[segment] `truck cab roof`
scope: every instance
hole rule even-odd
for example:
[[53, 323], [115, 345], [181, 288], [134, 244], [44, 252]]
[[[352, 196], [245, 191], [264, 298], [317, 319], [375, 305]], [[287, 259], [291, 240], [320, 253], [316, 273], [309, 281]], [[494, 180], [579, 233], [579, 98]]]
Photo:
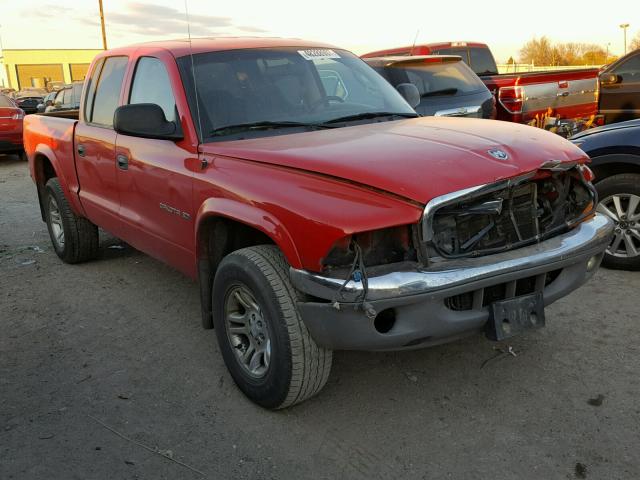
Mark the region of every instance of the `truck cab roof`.
[[130, 53], [140, 48], [156, 49], [169, 52], [176, 58], [192, 54], [206, 53], [218, 51], [246, 49], [285, 47], [324, 48], [338, 48], [329, 44], [293, 38], [267, 37], [207, 37], [201, 38], [167, 40], [146, 42], [118, 48], [112, 49], [98, 55], [99, 57]]

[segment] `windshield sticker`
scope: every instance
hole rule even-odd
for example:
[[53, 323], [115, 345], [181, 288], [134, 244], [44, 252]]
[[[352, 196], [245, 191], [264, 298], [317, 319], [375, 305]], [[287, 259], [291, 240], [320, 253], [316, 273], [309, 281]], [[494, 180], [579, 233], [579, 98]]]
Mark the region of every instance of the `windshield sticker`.
[[299, 50], [298, 52], [304, 59], [309, 60], [318, 60], [335, 59], [339, 59], [340, 57], [337, 53], [330, 49], [308, 49], [306, 50]]

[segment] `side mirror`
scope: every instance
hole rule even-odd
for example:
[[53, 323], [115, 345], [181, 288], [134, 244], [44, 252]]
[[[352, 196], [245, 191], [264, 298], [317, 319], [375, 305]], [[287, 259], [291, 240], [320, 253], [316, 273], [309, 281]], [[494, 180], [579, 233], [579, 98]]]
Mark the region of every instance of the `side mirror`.
[[133, 104], [120, 106], [115, 110], [114, 117], [114, 130], [118, 133], [131, 136], [144, 138], [172, 140], [180, 140], [184, 138], [182, 130], [179, 123], [166, 120], [164, 112], [160, 106], [156, 104], [145, 103], [143, 104]]
[[621, 83], [622, 78], [618, 75], [614, 74], [605, 74], [600, 77], [600, 84], [604, 86], [614, 85], [620, 83]]
[[419, 90], [414, 84], [410, 83], [401, 83], [396, 86], [396, 89], [412, 108], [417, 107], [420, 103], [421, 100]]

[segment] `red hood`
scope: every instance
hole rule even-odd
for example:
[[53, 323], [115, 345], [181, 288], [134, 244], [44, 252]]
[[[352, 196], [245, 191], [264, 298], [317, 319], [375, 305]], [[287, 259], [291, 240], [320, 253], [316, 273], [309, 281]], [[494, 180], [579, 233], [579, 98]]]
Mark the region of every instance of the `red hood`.
[[[337, 177], [373, 187], [425, 204], [433, 198], [446, 193], [511, 177], [537, 169], [543, 163], [550, 160], [571, 161], [589, 159], [583, 151], [559, 136], [536, 128], [507, 122], [476, 119], [426, 117], [417, 119], [377, 123], [326, 130], [206, 144], [201, 148], [204, 152], [299, 169]], [[497, 160], [487, 152], [492, 149], [498, 149], [508, 153], [508, 160]]]

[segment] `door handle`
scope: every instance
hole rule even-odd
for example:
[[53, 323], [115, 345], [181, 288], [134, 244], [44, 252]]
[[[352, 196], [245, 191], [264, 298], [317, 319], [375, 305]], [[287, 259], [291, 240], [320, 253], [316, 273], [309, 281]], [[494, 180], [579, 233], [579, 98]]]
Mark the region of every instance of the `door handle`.
[[85, 155], [85, 149], [84, 145], [80, 144], [77, 147], [77, 152], [79, 156], [84, 157]]
[[118, 154], [116, 158], [118, 167], [122, 170], [128, 170], [128, 158], [126, 155], [122, 154]]

